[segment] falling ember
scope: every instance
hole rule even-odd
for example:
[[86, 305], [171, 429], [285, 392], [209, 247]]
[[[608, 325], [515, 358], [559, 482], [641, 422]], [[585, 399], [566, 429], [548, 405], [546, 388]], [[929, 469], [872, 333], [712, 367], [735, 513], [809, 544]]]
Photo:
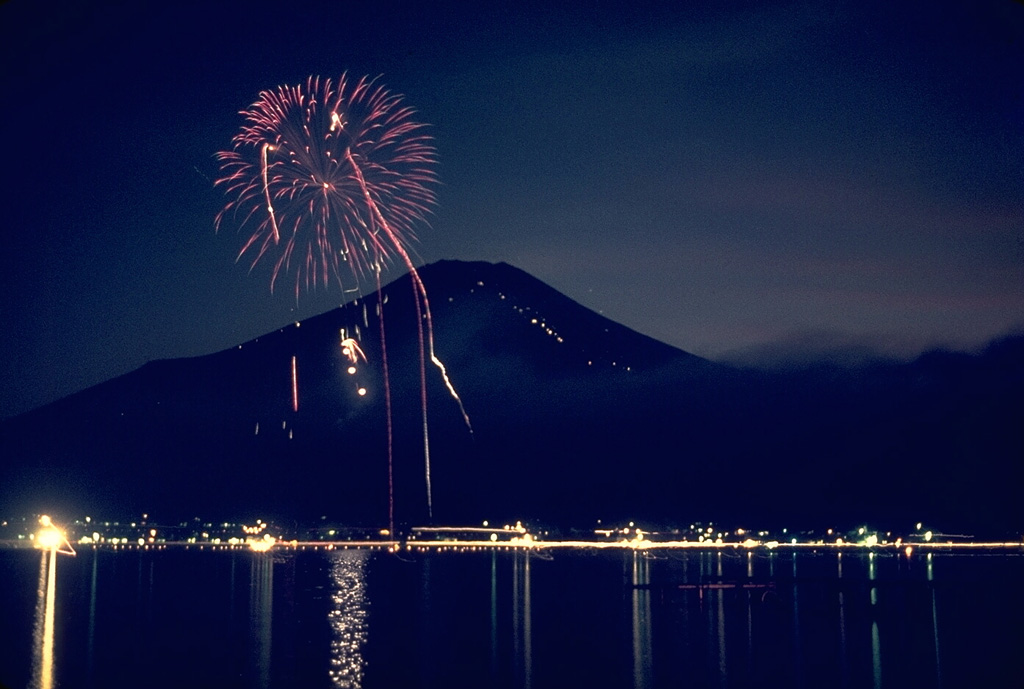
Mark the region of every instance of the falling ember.
[[[348, 336], [346, 329], [341, 329], [340, 333], [341, 339], [341, 347], [343, 355], [353, 364], [357, 364], [360, 357], [365, 363], [366, 356], [355, 339]], [[354, 373], [354, 367], [350, 367], [349, 371]]]
[[292, 404], [294, 413], [298, 411], [298, 397], [297, 374], [297, 357], [293, 355], [291, 362], [292, 397]]
[[[359, 360], [367, 361], [366, 356], [356, 339], [348, 335], [346, 329], [342, 328], [340, 331], [342, 353], [350, 363], [346, 370], [349, 375], [355, 375], [358, 371], [356, 364], [358, 364]], [[356, 389], [358, 395], [363, 396], [366, 394], [366, 388], [360, 387]], [[384, 360], [385, 376], [387, 379], [386, 370], [386, 350], [383, 356]], [[388, 408], [390, 411], [390, 403], [388, 399]]]

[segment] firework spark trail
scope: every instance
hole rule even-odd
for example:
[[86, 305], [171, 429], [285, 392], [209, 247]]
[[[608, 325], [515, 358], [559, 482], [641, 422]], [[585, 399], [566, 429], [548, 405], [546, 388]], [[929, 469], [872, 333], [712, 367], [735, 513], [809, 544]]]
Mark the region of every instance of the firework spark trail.
[[[422, 324], [424, 317], [427, 324], [427, 340], [430, 358], [440, 371], [449, 393], [457, 403], [467, 428], [472, 432], [472, 427], [469, 417], [464, 408], [462, 401], [450, 380], [443, 362], [435, 355], [432, 321], [427, 291], [411, 258], [391, 229], [389, 224], [370, 195], [361, 171], [352, 156], [351, 151], [347, 149], [346, 156], [352, 167], [368, 206], [388, 237], [394, 244], [397, 252], [407, 267], [413, 284], [414, 298], [417, 313], [418, 331], [422, 358], [424, 343], [424, 334]], [[425, 404], [425, 374], [422, 374]]]
[[293, 355], [291, 363], [292, 393], [293, 409], [294, 413], [298, 411], [298, 396], [297, 373], [297, 357]]
[[426, 368], [424, 358], [424, 348], [423, 315], [419, 297], [413, 284], [413, 293], [417, 324], [421, 403], [422, 427], [424, 442], [425, 481], [427, 498], [428, 518], [432, 521], [432, 484], [431, 480], [429, 435], [427, 407]]
[[418, 287], [422, 296], [425, 309], [425, 316], [427, 324], [428, 349], [431, 360], [440, 371], [444, 382], [452, 398], [456, 401], [469, 432], [473, 432], [472, 424], [460, 397], [451, 382], [444, 364], [435, 354], [432, 321], [428, 299], [425, 287], [418, 274], [414, 269], [411, 274], [415, 283]]
[[386, 415], [387, 454], [388, 464], [389, 512], [389, 536], [394, 539], [394, 496], [393, 473], [393, 425], [391, 405], [391, 395], [389, 371], [386, 343], [383, 307], [380, 296], [381, 290], [380, 271], [376, 272], [376, 287], [378, 298], [378, 318], [382, 357], [382, 365], [384, 384]]
[[[425, 478], [427, 498], [428, 516], [432, 520], [432, 495], [429, 444], [424, 347], [423, 321], [420, 297], [415, 281], [412, 281], [414, 306], [415, 305], [419, 351], [419, 367], [421, 394], [422, 428], [424, 440]], [[368, 207], [371, 211], [371, 219], [375, 216], [389, 239], [394, 243], [412, 275], [418, 276], [410, 258], [400, 242], [395, 241], [394, 235], [370, 194], [360, 167], [356, 163], [349, 148], [346, 152], [346, 157], [353, 169]], [[378, 307], [381, 312], [380, 320], [383, 324], [383, 303], [380, 297], [380, 282], [378, 273], [377, 283], [378, 287]], [[384, 341], [382, 324], [382, 341]]]
[[398, 258], [410, 272], [416, 311], [428, 511], [432, 512], [425, 356], [427, 350], [472, 434], [471, 422], [441, 360], [435, 354], [432, 318], [427, 292], [406, 246], [415, 236], [415, 224], [424, 222], [436, 200], [434, 192], [436, 153], [431, 139], [412, 118], [414, 111], [373, 79], [363, 78], [350, 84], [345, 74], [336, 82], [311, 76], [302, 84], [261, 92], [257, 101], [242, 113], [246, 122], [233, 140], [233, 150], [217, 153], [223, 176], [215, 182], [234, 197], [215, 218], [218, 229], [227, 216], [256, 226], [237, 256], [250, 255], [250, 271], [273, 251], [275, 257], [271, 277], [271, 291], [281, 273], [294, 272], [296, 300], [302, 287], [315, 289], [336, 281], [343, 291], [341, 263], [358, 283], [372, 274], [377, 288], [388, 434], [389, 494], [393, 514], [392, 420], [380, 274], [384, 266]]
[[276, 245], [279, 241], [279, 231], [272, 202], [270, 197], [268, 180], [267, 175], [267, 154], [268, 150], [274, 150], [273, 146], [265, 142], [261, 148], [261, 169], [264, 193], [266, 200], [268, 213], [273, 231], [273, 238]]

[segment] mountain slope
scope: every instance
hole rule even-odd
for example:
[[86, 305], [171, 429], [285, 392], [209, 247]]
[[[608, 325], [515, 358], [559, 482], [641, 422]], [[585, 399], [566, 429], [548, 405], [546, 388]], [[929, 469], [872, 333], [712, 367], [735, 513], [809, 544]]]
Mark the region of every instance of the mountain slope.
[[[436, 348], [472, 422], [469, 430], [437, 367], [425, 361], [434, 517], [440, 521], [535, 518], [581, 525], [599, 519], [716, 520], [813, 523], [828, 520], [941, 518], [982, 528], [1023, 520], [1009, 480], [1024, 452], [1019, 422], [1024, 415], [1024, 344], [1010, 339], [977, 356], [932, 353], [911, 364], [779, 373], [739, 370], [716, 364], [643, 336], [591, 312], [521, 271], [505, 264], [441, 262], [420, 269], [430, 297]], [[61, 510], [127, 517], [144, 511], [180, 518], [201, 515], [215, 519], [266, 516], [303, 520], [322, 515], [353, 522], [384, 524], [388, 509], [387, 430], [377, 295], [371, 294], [329, 312], [207, 357], [156, 362], [0, 425], [0, 504], [10, 511]], [[418, 339], [411, 281], [405, 275], [382, 290], [386, 351], [392, 390], [395, 506], [399, 522], [414, 523], [428, 519]], [[340, 344], [342, 332], [357, 339], [366, 356], [352, 375]], [[297, 373], [298, 411], [293, 410], [292, 359]]]

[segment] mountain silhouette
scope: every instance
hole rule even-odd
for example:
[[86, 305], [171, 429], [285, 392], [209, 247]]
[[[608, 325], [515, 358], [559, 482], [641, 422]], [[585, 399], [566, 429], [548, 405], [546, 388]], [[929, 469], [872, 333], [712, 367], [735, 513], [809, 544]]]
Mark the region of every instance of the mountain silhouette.
[[[839, 525], [867, 521], [906, 524], [924, 519], [958, 528], [994, 531], [1021, 529], [1024, 512], [1016, 498], [1015, 479], [1024, 451], [1024, 339], [1007, 338], [974, 355], [933, 351], [910, 363], [880, 362], [855, 368], [822, 365], [794, 371], [760, 371], [720, 365], [644, 336], [586, 309], [522, 271], [506, 264], [442, 261], [419, 269], [430, 299], [436, 350], [471, 421], [469, 428], [438, 367], [424, 361], [434, 522], [531, 519], [564, 526], [640, 518], [678, 524], [711, 520], [742, 525]], [[302, 523], [322, 516], [354, 524], [386, 524], [388, 512], [387, 432], [379, 314], [383, 314], [392, 399], [394, 506], [399, 525], [428, 522], [419, 349], [412, 281], [406, 274], [375, 293], [227, 350], [201, 357], [159, 361], [0, 424], [0, 504], [12, 513], [43, 511], [128, 518], [144, 512], [168, 518], [248, 519], [262, 517]], [[353, 365], [341, 350], [342, 333], [356, 340], [367, 358]], [[293, 409], [292, 360], [297, 377], [298, 410]]]

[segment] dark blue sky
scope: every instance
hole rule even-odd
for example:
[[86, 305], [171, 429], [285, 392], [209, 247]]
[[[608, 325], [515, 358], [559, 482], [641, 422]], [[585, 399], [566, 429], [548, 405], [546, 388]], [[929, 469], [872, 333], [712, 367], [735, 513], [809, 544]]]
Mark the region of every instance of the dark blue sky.
[[0, 6], [0, 130], [4, 132], [3, 217], [0, 417], [8, 416], [159, 359], [215, 352], [339, 304], [338, 290], [295, 298], [286, 290], [270, 295], [268, 271], [233, 263], [242, 239], [231, 227], [214, 234], [213, 218], [223, 203], [213, 153], [225, 149], [260, 90], [322, 76], [378, 74], [431, 124], [440, 156], [440, 203], [416, 250], [423, 262], [452, 258], [511, 262], [606, 316], [686, 350], [713, 358], [756, 358], [763, 352], [792, 356], [862, 346], [905, 357], [937, 344], [969, 348], [1024, 324], [1024, 6], [1009, 0], [955, 3], [718, 3], [590, 3], [501, 3], [484, 10], [450, 2], [414, 10], [401, 4], [333, 2], [160, 3], [12, 0]]

